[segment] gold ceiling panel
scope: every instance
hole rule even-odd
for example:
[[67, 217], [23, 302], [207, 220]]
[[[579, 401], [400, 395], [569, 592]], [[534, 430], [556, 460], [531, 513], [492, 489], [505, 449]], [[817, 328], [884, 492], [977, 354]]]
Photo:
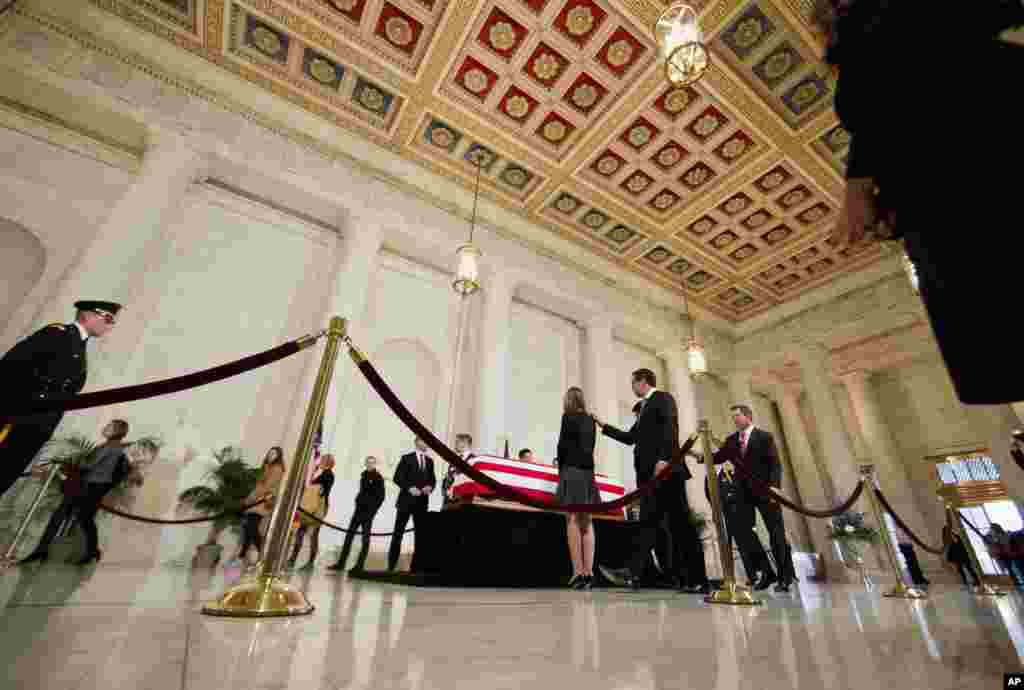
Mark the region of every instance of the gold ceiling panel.
[[512, 211], [730, 319], [744, 320], [881, 258], [887, 250], [857, 252], [830, 241], [838, 212], [849, 137], [839, 126], [831, 105], [835, 84], [810, 25], [808, 0], [693, 0], [712, 55], [712, 68], [694, 88], [672, 90], [663, 78], [651, 29], [665, 3], [652, 0], [145, 0], [90, 0], [93, 4], [319, 116], [466, 186], [474, 184], [473, 160], [484, 158], [483, 193]]

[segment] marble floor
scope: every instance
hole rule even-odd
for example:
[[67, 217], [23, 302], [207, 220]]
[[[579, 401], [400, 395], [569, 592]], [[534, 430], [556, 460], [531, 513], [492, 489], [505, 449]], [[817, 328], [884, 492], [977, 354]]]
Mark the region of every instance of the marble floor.
[[481, 688], [568, 688], [635, 690], [660, 688], [846, 690], [925, 688], [929, 690], [1002, 687], [1004, 672], [1024, 670], [1024, 598], [1016, 592], [1000, 600], [982, 600], [955, 586], [938, 586], [927, 602], [892, 601], [862, 587], [803, 584], [790, 595], [766, 594], [764, 606], [753, 608], [711, 607], [698, 597], [665, 592], [423, 589], [353, 581], [319, 572], [297, 577], [318, 609], [309, 617], [260, 621], [211, 618], [199, 614], [199, 607], [241, 574], [234, 570], [132, 569], [114, 565], [83, 569], [51, 564], [0, 573], [0, 601], [4, 604], [0, 656], [9, 687], [40, 689], [227, 690], [405, 688], [411, 690]]

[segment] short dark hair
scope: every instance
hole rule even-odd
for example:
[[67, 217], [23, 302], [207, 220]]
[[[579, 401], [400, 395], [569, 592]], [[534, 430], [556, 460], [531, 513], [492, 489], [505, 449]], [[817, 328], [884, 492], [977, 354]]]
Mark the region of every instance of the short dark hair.
[[121, 441], [128, 435], [130, 428], [128, 422], [122, 419], [114, 419], [109, 423], [114, 427], [109, 440], [117, 441]]
[[474, 445], [473, 444], [473, 438], [470, 434], [466, 433], [460, 433], [455, 435], [456, 441], [462, 440], [470, 446]]
[[731, 412], [738, 412], [752, 420], [754, 418], [752, 409], [748, 405], [744, 404], [734, 404], [730, 409]]
[[532, 454], [532, 450], [528, 448], [523, 448], [518, 452], [518, 456], [521, 460], [525, 455], [530, 454]]
[[632, 374], [632, 379], [636, 381], [643, 381], [652, 387], [656, 387], [657, 383], [656, 375], [652, 370], [645, 368], [636, 369]]

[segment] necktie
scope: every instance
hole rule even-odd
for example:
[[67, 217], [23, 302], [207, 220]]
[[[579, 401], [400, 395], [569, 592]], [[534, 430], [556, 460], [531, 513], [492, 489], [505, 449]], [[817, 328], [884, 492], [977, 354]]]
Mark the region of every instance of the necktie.
[[741, 455], [745, 456], [747, 448], [749, 436], [748, 432], [741, 432]]
[[418, 456], [419, 466], [420, 472], [424, 471], [424, 467], [425, 463], [424, 461], [424, 457], [421, 453]]

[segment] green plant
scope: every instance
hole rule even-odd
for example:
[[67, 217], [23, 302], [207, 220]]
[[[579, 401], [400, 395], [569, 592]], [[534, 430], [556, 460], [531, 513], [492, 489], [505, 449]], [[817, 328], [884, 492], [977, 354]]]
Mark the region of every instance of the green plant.
[[[45, 444], [36, 461], [47, 462], [60, 466], [63, 472], [71, 468], [85, 469], [90, 465], [97, 444], [87, 436], [80, 434], [70, 434], [52, 439]], [[18, 482], [0, 506], [0, 540], [5, 541], [12, 537], [28, 509], [43, 479], [26, 480]], [[58, 479], [50, 483], [45, 495], [31, 518], [30, 528], [47, 522], [53, 512], [64, 500], [62, 482]], [[119, 484], [107, 495], [106, 500], [112, 503], [122, 501], [133, 483], [130, 479]], [[155, 437], [144, 437], [135, 442], [148, 444], [154, 449], [159, 449], [161, 442]], [[101, 518], [106, 514], [100, 513]]]
[[251, 494], [259, 479], [261, 469], [247, 464], [236, 449], [231, 446], [213, 454], [218, 463], [217, 467], [208, 474], [213, 486], [203, 485], [188, 488], [178, 496], [181, 503], [189, 506], [200, 513], [208, 515], [227, 513], [224, 517], [217, 520], [215, 524], [218, 529], [230, 526], [237, 527], [239, 514], [246, 498]]

